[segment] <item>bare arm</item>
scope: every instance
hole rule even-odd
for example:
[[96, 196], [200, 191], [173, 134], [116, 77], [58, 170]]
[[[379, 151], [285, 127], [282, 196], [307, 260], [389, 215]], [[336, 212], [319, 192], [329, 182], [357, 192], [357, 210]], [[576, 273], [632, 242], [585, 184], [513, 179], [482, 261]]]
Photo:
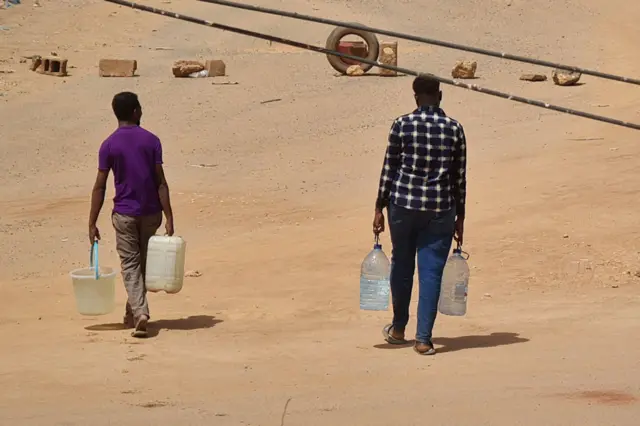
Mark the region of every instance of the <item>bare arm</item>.
[[170, 194], [168, 184], [166, 180], [162, 164], [156, 164], [156, 180], [158, 188], [158, 192], [160, 201], [166, 220], [167, 224], [166, 223], [167, 234], [173, 235], [173, 214], [170, 199]]
[[90, 242], [100, 239], [100, 235], [96, 225], [101, 210], [103, 206], [106, 190], [106, 186], [109, 173], [109, 170], [99, 170], [93, 188], [91, 198], [91, 205], [89, 217], [89, 234]]

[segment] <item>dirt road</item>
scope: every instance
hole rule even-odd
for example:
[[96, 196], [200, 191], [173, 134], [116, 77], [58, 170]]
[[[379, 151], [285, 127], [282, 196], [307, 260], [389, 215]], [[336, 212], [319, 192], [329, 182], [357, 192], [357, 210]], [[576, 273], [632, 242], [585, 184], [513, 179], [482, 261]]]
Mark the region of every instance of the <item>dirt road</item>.
[[[391, 119], [412, 109], [411, 78], [336, 78], [324, 57], [92, 0], [41, 0], [42, 8], [26, 3], [0, 12], [0, 66], [0, 75], [0, 294], [0, 425], [345, 425], [636, 426], [640, 415], [639, 210], [638, 133], [452, 88], [445, 88], [444, 111], [463, 122], [469, 141], [469, 199], [466, 249], [471, 253], [472, 275], [468, 315], [462, 319], [440, 317], [436, 327], [438, 356], [419, 357], [409, 348], [388, 348], [379, 332], [391, 315], [358, 312], [358, 266], [372, 244], [370, 224], [380, 166]], [[76, 315], [68, 272], [87, 263], [86, 223], [99, 143], [114, 129], [109, 100], [121, 89], [139, 92], [144, 110], [143, 124], [162, 138], [178, 233], [188, 241], [187, 269], [201, 270], [202, 277], [188, 279], [179, 295], [151, 295], [152, 339], [135, 341], [117, 327], [121, 311], [96, 319]], [[639, 5], [615, 0], [536, 1], [535, 6], [522, 0], [440, 2], [295, 0], [284, 4], [263, 0], [259, 4], [391, 28], [638, 77]], [[520, 73], [548, 70], [400, 41], [400, 65], [446, 75], [457, 58], [479, 60], [479, 84], [640, 123], [639, 88], [583, 77], [581, 86], [568, 88], [518, 81]], [[331, 28], [192, 2], [149, 0], [148, 4], [322, 45]], [[173, 79], [169, 68], [175, 59], [224, 58], [229, 76], [221, 79]], [[53, 52], [70, 59], [70, 77], [59, 79], [29, 72], [19, 57]], [[133, 79], [99, 79], [97, 60], [111, 57], [138, 59], [140, 76]], [[101, 217], [103, 264], [118, 266], [107, 212]], [[118, 288], [117, 300], [124, 305], [124, 288]]]

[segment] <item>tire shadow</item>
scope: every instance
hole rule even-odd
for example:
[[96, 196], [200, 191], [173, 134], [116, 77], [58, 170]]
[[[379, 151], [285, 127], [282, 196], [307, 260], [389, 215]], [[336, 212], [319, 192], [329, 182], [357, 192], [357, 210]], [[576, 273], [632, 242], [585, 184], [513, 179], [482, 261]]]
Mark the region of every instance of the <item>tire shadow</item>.
[[[470, 349], [489, 348], [529, 342], [530, 339], [522, 337], [517, 333], [505, 332], [498, 332], [487, 335], [472, 335], [455, 337], [451, 338], [443, 337], [433, 339], [434, 346], [436, 347], [437, 353], [444, 353], [453, 352]], [[416, 341], [411, 340], [406, 343], [401, 345], [394, 345], [386, 343], [374, 345], [374, 348], [381, 349], [399, 349], [412, 347]]]

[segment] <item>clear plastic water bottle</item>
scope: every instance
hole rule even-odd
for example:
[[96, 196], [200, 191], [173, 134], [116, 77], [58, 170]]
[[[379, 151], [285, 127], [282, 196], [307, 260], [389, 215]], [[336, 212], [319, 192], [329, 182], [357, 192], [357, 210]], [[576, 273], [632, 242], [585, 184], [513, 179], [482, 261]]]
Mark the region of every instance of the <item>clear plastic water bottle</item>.
[[360, 309], [364, 310], [383, 311], [388, 310], [389, 305], [390, 285], [390, 264], [389, 260], [383, 251], [377, 236], [373, 250], [366, 256], [361, 266], [360, 287]]
[[208, 77], [208, 70], [204, 69], [206, 70], [203, 70], [189, 74], [189, 77], [194, 78], [203, 78]]
[[445, 315], [458, 316], [462, 316], [466, 315], [467, 305], [468, 286], [470, 275], [470, 271], [467, 260], [464, 256], [460, 246], [459, 245], [448, 259], [443, 272], [441, 292], [438, 306], [439, 312]]

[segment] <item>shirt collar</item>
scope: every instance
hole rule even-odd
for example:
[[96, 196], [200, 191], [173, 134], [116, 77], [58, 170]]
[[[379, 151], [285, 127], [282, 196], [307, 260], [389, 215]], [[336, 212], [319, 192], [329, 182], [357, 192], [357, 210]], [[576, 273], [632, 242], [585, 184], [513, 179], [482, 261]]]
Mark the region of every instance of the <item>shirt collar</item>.
[[441, 115], [446, 115], [444, 111], [439, 107], [435, 106], [421, 106], [416, 109], [414, 113], [423, 113], [432, 114], [437, 113]]

